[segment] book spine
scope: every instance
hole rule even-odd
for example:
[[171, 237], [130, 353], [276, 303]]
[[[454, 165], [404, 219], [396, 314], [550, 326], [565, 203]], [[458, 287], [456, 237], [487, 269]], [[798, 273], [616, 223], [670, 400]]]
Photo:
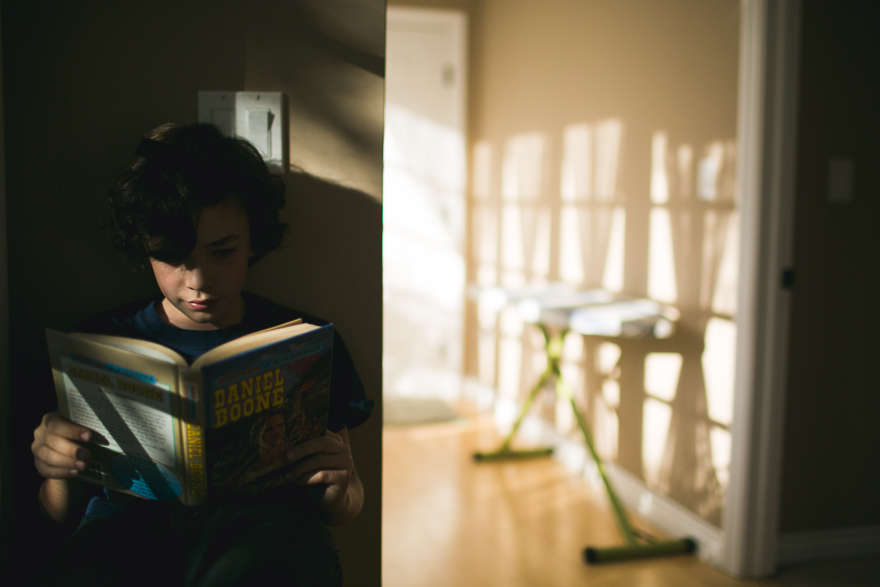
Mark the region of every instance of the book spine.
[[204, 430], [204, 409], [201, 391], [201, 380], [199, 371], [191, 369], [181, 369], [180, 384], [181, 407], [179, 420], [183, 442], [186, 476], [184, 494], [182, 501], [186, 505], [199, 505], [207, 501], [207, 480], [208, 474], [204, 446], [205, 439]]

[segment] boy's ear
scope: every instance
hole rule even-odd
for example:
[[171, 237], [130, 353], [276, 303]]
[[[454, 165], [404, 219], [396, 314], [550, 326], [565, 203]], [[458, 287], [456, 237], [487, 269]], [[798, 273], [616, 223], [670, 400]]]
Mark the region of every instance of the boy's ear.
[[255, 254], [255, 253], [252, 248], [248, 250], [250, 251], [249, 252], [248, 257], [250, 258], [254, 256]]

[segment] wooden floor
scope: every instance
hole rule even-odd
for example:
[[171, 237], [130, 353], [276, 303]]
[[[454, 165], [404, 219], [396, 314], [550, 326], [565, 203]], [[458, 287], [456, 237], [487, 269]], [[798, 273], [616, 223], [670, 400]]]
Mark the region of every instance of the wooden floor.
[[570, 586], [574, 585], [644, 587], [733, 586], [844, 587], [880, 585], [880, 559], [787, 569], [773, 580], [737, 581], [688, 556], [592, 566], [585, 565], [580, 557], [584, 547], [614, 545], [620, 540], [602, 494], [581, 479], [574, 478], [553, 459], [475, 465], [470, 456], [475, 449], [493, 449], [499, 441], [490, 418], [473, 416], [455, 422], [417, 426], [386, 427], [384, 436], [383, 523], [383, 587]]

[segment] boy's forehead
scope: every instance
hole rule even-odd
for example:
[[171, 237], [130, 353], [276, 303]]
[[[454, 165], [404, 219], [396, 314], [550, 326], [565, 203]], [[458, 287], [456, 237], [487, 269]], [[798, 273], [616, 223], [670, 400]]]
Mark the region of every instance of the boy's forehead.
[[233, 237], [241, 237], [249, 233], [249, 224], [247, 215], [237, 203], [230, 198], [226, 202], [213, 206], [203, 208], [200, 212], [196, 229], [198, 245], [212, 244], [218, 241], [229, 240]]

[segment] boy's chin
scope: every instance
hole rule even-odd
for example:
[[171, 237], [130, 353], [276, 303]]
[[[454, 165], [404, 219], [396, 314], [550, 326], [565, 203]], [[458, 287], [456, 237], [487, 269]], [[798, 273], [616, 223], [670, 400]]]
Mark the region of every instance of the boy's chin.
[[178, 313], [178, 318], [184, 328], [188, 325], [198, 328], [221, 328], [226, 325], [222, 324], [224, 318], [223, 314], [219, 313], [213, 308], [209, 311], [196, 311], [189, 308], [183, 308], [177, 307]]
[[184, 329], [193, 329], [206, 330], [223, 328], [232, 325], [241, 319], [236, 310], [235, 303], [231, 304], [224, 300], [220, 300], [206, 309], [195, 309], [185, 302], [179, 303], [168, 302], [166, 297], [166, 302], [163, 304], [168, 321], [174, 326]]

